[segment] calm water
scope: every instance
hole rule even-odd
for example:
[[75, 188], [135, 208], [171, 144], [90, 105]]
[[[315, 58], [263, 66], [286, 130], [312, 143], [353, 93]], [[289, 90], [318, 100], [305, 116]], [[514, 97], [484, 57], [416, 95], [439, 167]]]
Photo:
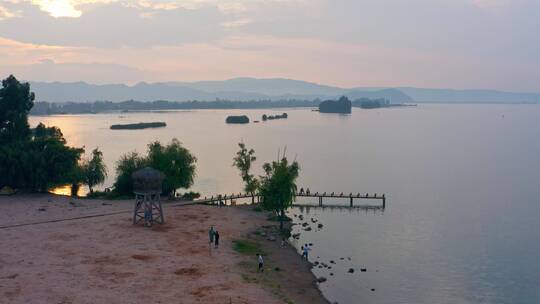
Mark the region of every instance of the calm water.
[[[176, 136], [198, 157], [198, 175], [194, 189], [206, 195], [224, 192], [239, 192], [243, 186], [237, 172], [232, 166], [232, 158], [237, 150], [237, 142], [242, 140], [255, 149], [258, 157], [257, 170], [264, 162], [277, 158], [278, 149], [287, 147], [287, 155], [298, 160], [302, 167], [299, 185], [317, 191], [386, 193], [389, 198], [385, 212], [309, 209], [290, 212], [316, 218], [325, 225], [321, 231], [303, 232], [297, 245], [314, 242], [310, 259], [326, 262], [336, 260], [332, 270], [314, 269], [315, 273], [330, 279], [321, 286], [328, 299], [342, 303], [540, 303], [540, 105], [423, 105], [418, 107], [372, 110], [356, 110], [349, 116], [322, 114], [305, 109], [287, 110], [290, 119], [247, 125], [225, 125], [226, 115], [245, 113], [258, 120], [263, 113], [280, 113], [284, 110], [212, 110], [159, 113], [133, 113], [44, 117], [31, 117], [32, 126], [40, 121], [61, 127], [70, 145], [85, 146], [88, 151], [97, 146], [103, 151], [110, 170], [107, 186], [112, 184], [115, 161], [126, 151], [144, 152], [146, 144], [153, 140], [167, 141]], [[109, 125], [115, 123], [132, 123], [141, 121], [166, 121], [168, 128], [131, 131], [111, 131]], [[357, 270], [354, 274], [345, 273], [350, 266]], [[361, 267], [367, 268], [367, 273], [358, 272]]]

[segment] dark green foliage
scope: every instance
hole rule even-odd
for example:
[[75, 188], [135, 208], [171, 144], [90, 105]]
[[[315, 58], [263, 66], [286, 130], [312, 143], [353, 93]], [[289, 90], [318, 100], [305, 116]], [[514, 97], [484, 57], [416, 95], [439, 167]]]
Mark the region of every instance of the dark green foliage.
[[262, 205], [264, 209], [273, 211], [279, 216], [280, 222], [280, 229], [283, 229], [283, 222], [286, 218], [285, 214], [285, 210], [291, 206], [295, 198], [295, 195], [297, 191], [296, 180], [298, 178], [300, 169], [299, 164], [295, 161], [290, 164], [287, 158], [284, 155], [279, 161], [275, 161], [271, 163], [265, 163], [263, 167], [266, 175], [261, 177], [260, 194], [262, 197]]
[[85, 159], [81, 167], [82, 171], [82, 178], [84, 182], [88, 185], [90, 193], [94, 192], [93, 191], [93, 187], [104, 182], [107, 175], [107, 171], [106, 166], [103, 159], [103, 153], [97, 148], [92, 151], [92, 157], [89, 159]]
[[266, 255], [265, 254], [262, 250], [260, 244], [251, 241], [243, 240], [233, 240], [233, 249], [237, 252], [247, 255], [254, 255], [258, 253], [262, 255]]
[[0, 90], [0, 144], [4, 144], [20, 140], [26, 140], [30, 135], [30, 129], [28, 123], [27, 116], [33, 105], [35, 97], [33, 93], [30, 92], [30, 87], [28, 83], [20, 83], [12, 74], [9, 77], [2, 81], [2, 87]]
[[28, 123], [28, 114], [33, 105], [34, 95], [30, 90], [28, 83], [20, 83], [14, 76], [10, 76], [2, 82], [3, 87], [0, 92], [0, 187], [6, 185], [16, 188], [34, 191], [46, 191], [52, 187], [60, 185], [77, 183], [80, 177], [78, 163], [84, 150], [67, 146], [61, 130], [55, 127], [47, 127], [41, 123], [31, 132]]
[[347, 97], [343, 96], [338, 100], [327, 100], [322, 102], [319, 106], [319, 111], [322, 113], [337, 113], [350, 114], [352, 110], [352, 103]]
[[191, 191], [189, 192], [185, 192], [187, 193], [182, 194], [181, 198], [185, 200], [192, 200], [196, 199], [200, 197], [200, 193]]
[[0, 179], [0, 184], [35, 191], [43, 192], [55, 186], [72, 183], [78, 175], [77, 169], [77, 165], [84, 150], [82, 149], [66, 146], [65, 141], [59, 129], [55, 128], [47, 128], [41, 124], [36, 129], [35, 136], [26, 141], [17, 141], [3, 145], [0, 149], [0, 166], [2, 173]]
[[234, 159], [233, 166], [239, 169], [241, 177], [245, 184], [244, 189], [247, 193], [255, 193], [259, 185], [259, 181], [250, 173], [252, 162], [256, 161], [255, 152], [253, 149], [248, 150], [243, 142], [242, 142], [238, 144], [240, 149]]
[[250, 122], [249, 118], [247, 116], [243, 115], [241, 116], [228, 116], [226, 119], [226, 123], [231, 124], [246, 124]]
[[195, 174], [196, 166], [195, 164], [197, 160], [177, 139], [173, 139], [169, 145], [165, 146], [158, 142], [157, 141], [148, 145], [148, 155], [147, 159], [149, 166], [164, 173], [166, 177], [163, 183], [163, 193], [174, 196], [177, 188], [189, 188], [193, 185]]
[[115, 130], [133, 130], [140, 129], [153, 128], [157, 128], [166, 127], [166, 123], [164, 122], [152, 122], [148, 123], [142, 123], [128, 124], [120, 125], [122, 124], [112, 125], [111, 124], [110, 129]]
[[133, 195], [133, 182], [131, 176], [134, 172], [147, 166], [159, 170], [165, 174], [165, 178], [163, 182], [163, 193], [173, 197], [178, 188], [187, 188], [191, 187], [194, 181], [197, 159], [185, 148], [181, 144], [177, 139], [173, 139], [169, 145], [165, 146], [156, 141], [148, 145], [148, 155], [143, 157], [134, 152], [124, 155], [117, 163], [116, 174], [117, 172], [117, 179], [114, 185], [116, 193], [122, 195]]
[[114, 184], [114, 192], [119, 195], [124, 195], [133, 196], [133, 181], [131, 176], [134, 172], [147, 166], [147, 160], [143, 157], [139, 156], [139, 154], [135, 152], [131, 152], [124, 155], [118, 160], [116, 170], [117, 176], [116, 180]]

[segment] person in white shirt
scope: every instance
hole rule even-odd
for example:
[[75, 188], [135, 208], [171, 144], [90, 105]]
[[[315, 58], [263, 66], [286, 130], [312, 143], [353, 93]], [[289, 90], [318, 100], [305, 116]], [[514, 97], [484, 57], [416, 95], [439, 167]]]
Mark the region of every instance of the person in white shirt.
[[261, 254], [257, 254], [258, 258], [258, 272], [261, 271], [259, 272], [264, 272], [264, 262], [263, 258]]

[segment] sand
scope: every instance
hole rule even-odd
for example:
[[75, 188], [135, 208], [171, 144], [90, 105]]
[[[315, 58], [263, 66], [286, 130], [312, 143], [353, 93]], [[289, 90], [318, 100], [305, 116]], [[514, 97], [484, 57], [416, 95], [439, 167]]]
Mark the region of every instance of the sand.
[[[255, 263], [255, 257], [241, 255], [233, 250], [232, 239], [258, 238], [252, 233], [263, 226], [274, 225], [266, 220], [266, 214], [252, 211], [250, 207], [220, 207], [197, 205], [175, 207], [165, 206], [165, 224], [149, 228], [131, 225], [131, 201], [78, 200], [50, 195], [17, 195], [9, 197], [0, 197], [0, 226], [14, 226], [0, 229], [0, 303], [266, 303], [327, 303], [317, 289], [307, 263], [303, 262], [293, 249], [279, 248], [279, 244], [258, 237], [268, 255], [269, 267], [280, 267], [281, 271], [269, 271], [259, 275], [250, 265]], [[209, 248], [207, 231], [210, 225], [215, 225], [222, 236], [219, 249]], [[111, 215], [75, 219], [79, 217], [107, 214]]]

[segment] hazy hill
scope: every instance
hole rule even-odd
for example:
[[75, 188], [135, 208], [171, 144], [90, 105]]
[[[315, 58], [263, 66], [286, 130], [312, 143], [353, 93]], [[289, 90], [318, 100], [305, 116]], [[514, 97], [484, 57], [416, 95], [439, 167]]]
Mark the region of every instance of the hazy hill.
[[219, 99], [235, 100], [240, 101], [294, 99], [305, 100], [337, 98], [344, 95], [352, 99], [363, 97], [372, 98], [386, 98], [395, 103], [412, 102], [411, 98], [397, 89], [366, 90], [362, 89], [347, 89], [294, 80], [282, 79], [235, 78], [230, 80], [218, 81], [150, 83], [139, 83], [133, 86], [121, 84], [101, 85], [94, 85], [83, 82], [65, 83], [55, 82], [51, 83], [39, 82], [30, 83], [39, 101], [60, 102], [90, 102], [98, 100], [119, 101], [131, 100], [148, 101], [160, 100], [177, 101], [189, 101], [193, 100], [208, 101]]
[[98, 100], [117, 101], [133, 100], [144, 101], [164, 100], [173, 101], [212, 101], [219, 99], [242, 101], [273, 100], [284, 100], [295, 99], [299, 100], [334, 99], [344, 95], [353, 100], [360, 98], [386, 98], [392, 103], [433, 102], [444, 103], [540, 103], [540, 93], [517, 93], [488, 90], [467, 90], [431, 89], [404, 87], [400, 88], [342, 88], [295, 80], [277, 78], [273, 79], [237, 78], [228, 80], [220, 81], [179, 82], [147, 83], [142, 82], [132, 86], [122, 84], [96, 85], [81, 82], [65, 83], [55, 82], [51, 83], [37, 82], [32, 83], [32, 87], [39, 101], [60, 102], [90, 102]]

